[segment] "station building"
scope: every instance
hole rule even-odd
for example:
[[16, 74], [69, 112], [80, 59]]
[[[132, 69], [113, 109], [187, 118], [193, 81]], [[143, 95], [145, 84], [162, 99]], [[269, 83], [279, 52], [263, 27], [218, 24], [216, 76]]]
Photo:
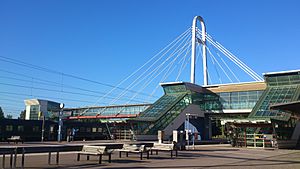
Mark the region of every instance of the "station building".
[[24, 101], [25, 105], [25, 111], [26, 109], [25, 115], [25, 119], [28, 120], [38, 120], [43, 116], [47, 120], [53, 119], [57, 117], [60, 110], [60, 106], [59, 108], [60, 103], [55, 102], [47, 100], [39, 99], [29, 99]]
[[[247, 140], [249, 134], [255, 142], [255, 135], [264, 134], [277, 139], [278, 142], [289, 142], [294, 146], [299, 146], [300, 127], [299, 116], [299, 111], [292, 111], [282, 108], [283, 104], [291, 104], [300, 100], [300, 70], [265, 73], [263, 82], [255, 82], [215, 85], [201, 86], [186, 82], [180, 82], [162, 83], [161, 85], [165, 94], [152, 104], [121, 105], [111, 106], [76, 108], [68, 108], [64, 109], [64, 114], [68, 116], [66, 120], [93, 121], [104, 123], [108, 126], [110, 135], [115, 135], [116, 138], [123, 139], [149, 140], [156, 139], [158, 130], [163, 131], [166, 139], [172, 139], [172, 131], [175, 130], [194, 132], [198, 134], [202, 140], [207, 140], [220, 137], [235, 140], [238, 145], [249, 146], [251, 141]], [[28, 118], [33, 118], [36, 114], [32, 107], [25, 107], [30, 111]], [[33, 102], [43, 105], [42, 101], [37, 100], [35, 101], [25, 101], [26, 106], [34, 105]], [[48, 102], [51, 106], [53, 102]]]

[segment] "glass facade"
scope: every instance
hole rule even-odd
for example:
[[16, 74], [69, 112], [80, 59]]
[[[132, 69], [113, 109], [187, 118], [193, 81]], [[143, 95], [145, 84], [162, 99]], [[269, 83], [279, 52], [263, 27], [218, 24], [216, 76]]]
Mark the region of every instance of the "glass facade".
[[172, 106], [186, 95], [186, 93], [177, 93], [175, 94], [167, 94], [163, 96], [158, 100], [149, 108], [142, 113], [137, 119], [141, 120], [145, 120], [150, 121], [156, 120], [172, 107]]
[[232, 92], [212, 93], [207, 93], [200, 95], [199, 93], [195, 93], [193, 96], [193, 103], [200, 105], [201, 109], [205, 111], [217, 111], [221, 112], [223, 110], [231, 110], [248, 109], [252, 109], [255, 105], [259, 99], [263, 92], [264, 91], [258, 90], [256, 91], [246, 91]]
[[[79, 108], [69, 109], [65, 109], [63, 113], [69, 116], [95, 116], [97, 115], [106, 116], [123, 115], [136, 115], [142, 112], [150, 106], [150, 104], [142, 104], [140, 105], [125, 105], [115, 106], [99, 107]], [[118, 121], [123, 121], [127, 119], [125, 118], [119, 119], [121, 118], [115, 119], [106, 119], [106, 122], [111, 120]]]
[[139, 134], [145, 134], [156, 135], [158, 130], [161, 130], [168, 126], [187, 106], [191, 104], [191, 95], [187, 94], [173, 105], [171, 109], [168, 110], [157, 118], [156, 120], [151, 123], [147, 123], [141, 122], [139, 130]]
[[218, 93], [219, 97], [220, 97], [220, 101], [222, 105], [222, 109], [252, 109], [255, 105], [259, 99], [263, 92], [264, 91], [241, 91], [239, 92], [230, 92]]
[[266, 76], [267, 88], [260, 100], [259, 99], [258, 103], [249, 116], [249, 117], [254, 118], [267, 118], [272, 117], [273, 119], [277, 119], [286, 121], [290, 119], [290, 114], [277, 110], [269, 110], [270, 105], [281, 103], [285, 103], [298, 100], [299, 99], [300, 91], [300, 76], [298, 72], [293, 73], [281, 75], [272, 75]]
[[187, 90], [185, 85], [184, 84], [181, 84], [177, 85], [167, 85], [163, 87], [165, 94], [170, 94], [179, 93], [186, 92]]
[[39, 117], [40, 105], [31, 105], [30, 108], [30, 120], [37, 120]]
[[59, 105], [60, 107], [60, 104], [59, 103], [48, 101], [47, 104], [47, 111], [48, 117], [45, 119], [51, 119], [56, 121], [58, 117], [60, 109]]
[[148, 134], [152, 135], [157, 133], [157, 130], [162, 130], [165, 128], [190, 104], [199, 105], [201, 110], [208, 112], [221, 112], [225, 110], [252, 109], [256, 103], [259, 99], [263, 92], [260, 90], [248, 91], [230, 92], [214, 93], [203, 90], [202, 92], [197, 92], [190, 90], [183, 84], [172, 84], [163, 86], [165, 94], [150, 107], [148, 109], [141, 113], [141, 115], [133, 120], [138, 121], [138, 130], [137, 134]]

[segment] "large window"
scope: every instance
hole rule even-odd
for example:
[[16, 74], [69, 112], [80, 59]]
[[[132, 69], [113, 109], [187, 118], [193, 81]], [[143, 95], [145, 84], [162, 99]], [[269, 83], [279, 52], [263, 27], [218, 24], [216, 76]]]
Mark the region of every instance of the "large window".
[[252, 109], [255, 105], [259, 99], [263, 91], [242, 91], [240, 92], [231, 92], [219, 93], [220, 99], [221, 104], [222, 102], [223, 109]]

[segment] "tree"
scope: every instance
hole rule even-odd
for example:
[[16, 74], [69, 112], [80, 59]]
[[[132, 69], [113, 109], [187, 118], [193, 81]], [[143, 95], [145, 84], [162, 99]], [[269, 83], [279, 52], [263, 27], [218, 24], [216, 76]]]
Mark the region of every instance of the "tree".
[[4, 113], [1, 107], [0, 108], [0, 119], [4, 119]]
[[20, 112], [19, 120], [20, 119], [25, 119], [25, 116], [26, 110], [24, 110]]
[[6, 117], [8, 119], [12, 119], [13, 116], [11, 114], [7, 114]]

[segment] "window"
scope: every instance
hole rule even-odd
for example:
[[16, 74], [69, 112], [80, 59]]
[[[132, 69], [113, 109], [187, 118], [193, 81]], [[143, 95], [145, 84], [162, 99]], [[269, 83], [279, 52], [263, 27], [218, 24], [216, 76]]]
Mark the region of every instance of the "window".
[[35, 132], [39, 132], [40, 130], [39, 131], [39, 126], [33, 126], [32, 131]]
[[18, 128], [18, 130], [19, 132], [23, 132], [24, 130], [24, 126], [19, 125]]
[[102, 132], [102, 128], [99, 127], [98, 130], [98, 132]]
[[92, 132], [95, 133], [93, 132], [97, 132], [97, 128], [92, 128]]
[[54, 133], [54, 126], [50, 126], [50, 133]]
[[86, 128], [86, 132], [91, 132], [91, 128], [87, 127], [89, 128]]
[[6, 125], [6, 131], [13, 131], [13, 126], [11, 125]]

